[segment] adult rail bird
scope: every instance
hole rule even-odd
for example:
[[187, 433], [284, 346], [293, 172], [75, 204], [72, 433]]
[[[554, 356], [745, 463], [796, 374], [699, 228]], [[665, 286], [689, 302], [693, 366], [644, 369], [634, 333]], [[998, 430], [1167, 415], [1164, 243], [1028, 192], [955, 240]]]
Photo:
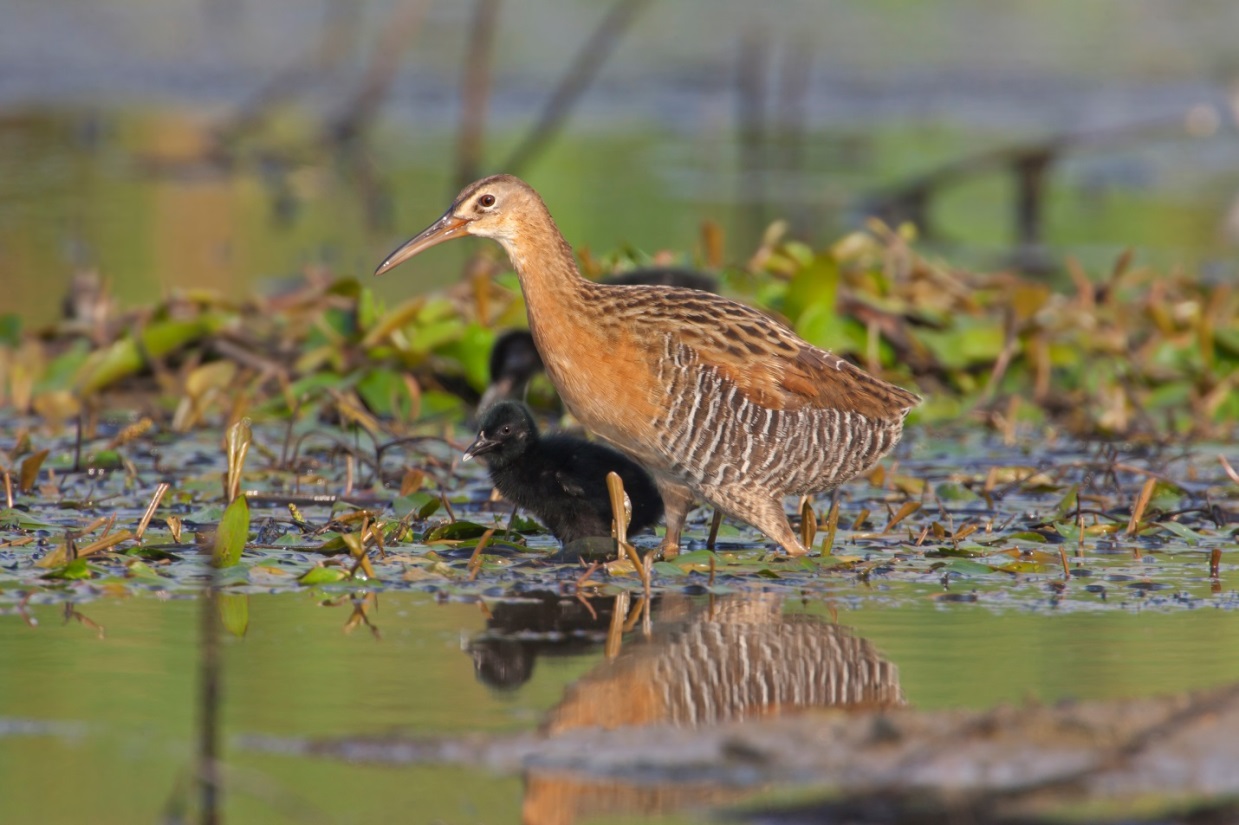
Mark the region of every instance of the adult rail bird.
[[656, 286], [598, 284], [581, 277], [572, 251], [537, 192], [515, 176], [495, 174], [465, 187], [441, 218], [394, 251], [375, 271], [379, 275], [438, 243], [468, 235], [494, 239], [502, 245], [515, 268], [525, 297], [530, 328], [551, 380], [568, 409], [589, 430], [624, 451], [653, 473], [665, 503], [666, 533], [661, 550], [668, 556], [675, 555], [689, 508], [697, 496], [762, 531], [793, 556], [808, 552], [790, 526], [784, 508], [785, 495], [824, 492], [869, 469], [898, 442], [906, 415], [921, 399], [801, 340], [792, 330], [751, 308], [709, 293]]

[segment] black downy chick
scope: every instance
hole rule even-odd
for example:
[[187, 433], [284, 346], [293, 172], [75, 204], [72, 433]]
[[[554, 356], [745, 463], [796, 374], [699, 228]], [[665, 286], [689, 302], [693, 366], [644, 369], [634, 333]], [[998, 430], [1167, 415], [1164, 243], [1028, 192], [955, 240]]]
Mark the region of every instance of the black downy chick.
[[485, 455], [491, 480], [505, 498], [532, 513], [564, 544], [586, 537], [611, 536], [612, 510], [605, 476], [612, 470], [620, 476], [633, 509], [628, 531], [631, 535], [655, 524], [663, 515], [663, 500], [647, 471], [617, 450], [576, 437], [560, 434], [541, 436], [528, 409], [521, 404], [504, 400], [485, 411], [477, 437], [464, 453], [464, 460]]

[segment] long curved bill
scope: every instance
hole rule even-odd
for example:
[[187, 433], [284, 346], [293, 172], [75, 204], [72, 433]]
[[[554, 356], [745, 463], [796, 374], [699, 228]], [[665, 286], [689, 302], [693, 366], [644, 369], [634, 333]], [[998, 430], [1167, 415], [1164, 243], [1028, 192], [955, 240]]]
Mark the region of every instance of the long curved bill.
[[469, 222], [465, 219], [457, 217], [449, 210], [426, 229], [393, 251], [375, 270], [375, 276], [381, 275], [423, 251], [438, 244], [467, 234], [465, 228]]

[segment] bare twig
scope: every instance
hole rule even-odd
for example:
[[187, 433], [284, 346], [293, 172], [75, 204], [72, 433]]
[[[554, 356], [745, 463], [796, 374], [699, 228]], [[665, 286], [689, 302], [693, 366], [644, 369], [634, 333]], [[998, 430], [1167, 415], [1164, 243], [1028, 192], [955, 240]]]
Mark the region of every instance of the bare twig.
[[460, 127], [457, 146], [456, 186], [462, 187], [479, 176], [483, 147], [485, 120], [490, 92], [494, 36], [499, 8], [499, 0], [476, 0], [469, 43], [466, 51], [463, 78]]
[[505, 170], [516, 173], [533, 161], [551, 142], [584, 92], [589, 86], [625, 31], [648, 0], [617, 0], [589, 38], [582, 46], [565, 72], [534, 127], [503, 164]]
[[1130, 519], [1126, 531], [1128, 536], [1134, 535], [1139, 531], [1140, 523], [1157, 483], [1157, 478], [1149, 477], [1145, 482], [1133, 506]]
[[351, 48], [358, 12], [362, 6], [350, 0], [332, 0], [326, 4], [322, 38], [288, 66], [274, 74], [246, 101], [213, 129], [216, 141], [222, 143], [254, 130], [278, 106], [298, 93], [317, 75], [336, 66]]
[[[779, 84], [776, 114], [780, 173], [790, 179], [796, 179], [801, 176], [804, 164], [806, 136], [807, 103], [812, 73], [813, 44], [803, 36], [794, 40], [784, 51], [779, 73]], [[819, 224], [814, 208], [804, 203], [791, 211], [794, 233], [805, 236]]]
[[482, 563], [482, 555], [483, 551], [490, 541], [494, 533], [496, 528], [490, 528], [484, 533], [471, 554], [467, 567], [469, 571], [468, 581], [474, 581], [480, 571]]
[[1228, 477], [1237, 484], [1239, 484], [1239, 475], [1223, 454], [1219, 454], [1218, 459]]
[[747, 230], [759, 234], [766, 225], [765, 211], [766, 201], [764, 187], [765, 168], [766, 74], [769, 52], [768, 36], [761, 28], [752, 28], [741, 37], [737, 61], [736, 90], [736, 111], [740, 150], [740, 164], [741, 198], [748, 213]]
[[404, 51], [413, 40], [413, 35], [422, 21], [430, 0], [407, 0], [394, 10], [375, 48], [372, 61], [357, 92], [339, 114], [329, 122], [324, 138], [333, 143], [348, 143], [367, 128], [389, 90]]
[[716, 550], [717, 539], [723, 516], [723, 512], [719, 509], [715, 508], [712, 518], [706, 545], [707, 549], [712, 550]]
[[578, 592], [586, 587], [595, 586], [595, 584], [591, 579], [592, 574], [598, 570], [602, 562], [594, 561], [577, 580], [575, 584], [575, 588]]
[[448, 516], [451, 523], [456, 523], [456, 518], [445, 488], [441, 486], [439, 492], [441, 502]]
[[622, 480], [616, 472], [612, 471], [607, 474], [606, 479], [613, 516], [613, 528], [617, 542], [621, 547], [627, 543], [627, 529], [630, 518], [628, 500], [624, 489]]
[[166, 482], [162, 482], [157, 487], [148, 505], [138, 526], [135, 534], [135, 538], [140, 541], [162, 499], [170, 488], [170, 484]]
[[831, 508], [828, 515], [826, 535], [823, 541], [822, 548], [822, 556], [831, 556], [837, 532], [839, 517], [839, 505], [837, 496], [832, 502]]
[[919, 510], [921, 506], [920, 502], [912, 501], [908, 501], [903, 504], [898, 511], [893, 514], [884, 531], [888, 532], [906, 518]]
[[630, 600], [630, 594], [626, 589], [617, 594], [614, 600], [612, 616], [606, 639], [604, 651], [607, 659], [613, 659], [617, 657], [622, 645], [622, 637], [629, 608]]

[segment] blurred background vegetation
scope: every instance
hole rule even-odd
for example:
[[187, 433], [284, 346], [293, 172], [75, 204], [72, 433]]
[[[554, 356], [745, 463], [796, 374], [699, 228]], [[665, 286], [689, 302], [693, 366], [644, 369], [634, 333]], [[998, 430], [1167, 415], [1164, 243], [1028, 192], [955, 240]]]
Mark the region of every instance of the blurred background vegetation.
[[[1239, 150], [1232, 107], [1239, 71], [1231, 42], [1239, 8], [1223, 0], [1177, 5], [1141, 0], [986, 2], [781, 2], [757, 9], [737, 0], [582, 2], [539, 0], [446, 3], [427, 0], [117, 0], [104, 4], [5, 2], [0, 42], [0, 309], [39, 324], [55, 318], [74, 271], [96, 266], [126, 306], [145, 303], [178, 287], [208, 287], [239, 294], [321, 264], [343, 275], [366, 275], [397, 240], [439, 213], [464, 176], [516, 171], [543, 193], [570, 241], [578, 247], [704, 257], [699, 226], [709, 220], [721, 227], [726, 262], [743, 262], [771, 219], [788, 219], [794, 236], [820, 246], [874, 213], [921, 219], [926, 242], [958, 263], [993, 269], [1016, 259], [1058, 271], [1069, 252], [1094, 272], [1108, 270], [1122, 248], [1138, 247], [1138, 263], [1186, 266], [1215, 278], [1233, 278]], [[470, 249], [449, 247], [375, 287], [388, 298], [453, 281]], [[1020, 162], [1034, 163], [1041, 148], [1047, 153], [1035, 239], [1021, 238], [1015, 226]], [[922, 177], [963, 161], [966, 172], [931, 188], [927, 211], [904, 198]]]

